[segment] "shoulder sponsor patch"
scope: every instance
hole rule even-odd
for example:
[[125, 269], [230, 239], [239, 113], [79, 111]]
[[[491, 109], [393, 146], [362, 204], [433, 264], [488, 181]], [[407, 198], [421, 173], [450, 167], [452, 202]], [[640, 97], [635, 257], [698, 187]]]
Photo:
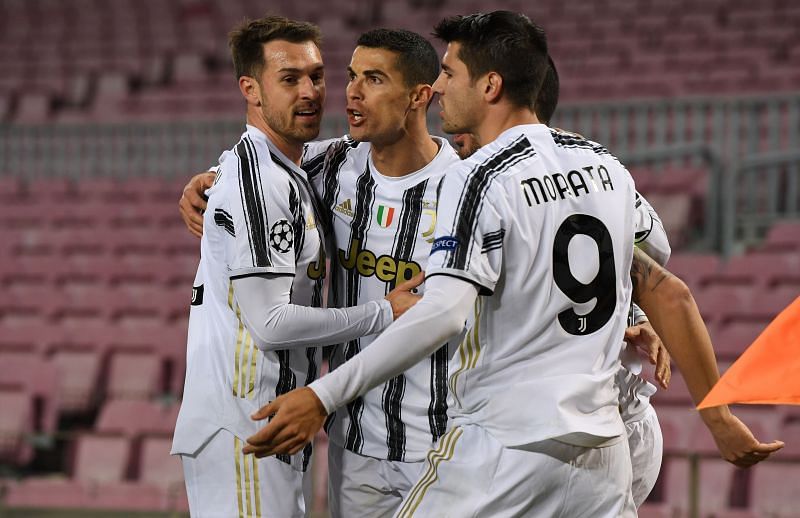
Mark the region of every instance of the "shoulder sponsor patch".
[[456, 237], [452, 236], [446, 236], [435, 239], [431, 248], [431, 254], [441, 251], [453, 251], [457, 249], [460, 244], [460, 240]]

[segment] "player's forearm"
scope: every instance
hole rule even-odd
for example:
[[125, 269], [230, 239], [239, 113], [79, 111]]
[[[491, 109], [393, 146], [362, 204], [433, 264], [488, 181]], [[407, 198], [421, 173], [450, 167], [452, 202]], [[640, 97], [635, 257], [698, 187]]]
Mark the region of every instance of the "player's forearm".
[[477, 289], [467, 282], [441, 276], [435, 276], [426, 281], [426, 291], [422, 300], [410, 309], [364, 350], [332, 372], [309, 385], [329, 413], [381, 383], [403, 372], [431, 354], [450, 338], [461, 331], [477, 296]]
[[380, 332], [392, 322], [392, 308], [388, 300], [374, 301], [356, 307], [329, 309], [307, 307], [289, 303], [292, 281], [292, 277], [282, 276], [268, 277], [247, 277], [234, 280], [234, 294], [241, 310], [242, 319], [260, 350], [273, 350], [328, 345], [347, 341]]
[[[650, 322], [683, 375], [690, 393], [695, 403], [699, 403], [719, 379], [718, 369], [711, 339], [692, 295], [685, 283], [637, 251], [634, 255], [634, 301], [645, 311]], [[730, 413], [727, 407], [719, 407], [709, 412], [700, 412], [704, 419], [709, 420], [725, 417]]]

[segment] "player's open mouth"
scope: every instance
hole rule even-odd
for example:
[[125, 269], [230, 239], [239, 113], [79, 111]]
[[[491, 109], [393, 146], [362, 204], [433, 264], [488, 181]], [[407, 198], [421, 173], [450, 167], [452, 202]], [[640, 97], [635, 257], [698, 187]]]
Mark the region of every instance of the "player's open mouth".
[[363, 115], [359, 110], [347, 109], [348, 120], [350, 125], [357, 126], [361, 124], [364, 119]]
[[319, 116], [319, 109], [310, 108], [308, 109], [294, 111], [295, 116], [305, 118], [313, 118]]

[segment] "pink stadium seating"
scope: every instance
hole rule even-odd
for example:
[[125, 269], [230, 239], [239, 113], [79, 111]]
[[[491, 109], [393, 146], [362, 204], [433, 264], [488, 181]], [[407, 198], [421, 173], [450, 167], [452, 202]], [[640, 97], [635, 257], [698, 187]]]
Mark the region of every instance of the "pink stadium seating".
[[185, 484], [180, 459], [170, 455], [172, 440], [171, 435], [165, 436], [149, 436], [142, 439], [141, 456], [139, 460], [139, 472], [138, 481], [144, 484], [155, 486], [167, 492], [174, 492]]
[[163, 362], [157, 354], [146, 352], [125, 352], [112, 353], [108, 374], [108, 381], [106, 390], [107, 396], [111, 399], [148, 399], [162, 392], [163, 381]]
[[797, 501], [797, 465], [768, 461], [752, 468], [752, 476], [750, 492], [750, 506], [759, 516], [782, 517], [796, 517], [798, 512]]
[[692, 399], [685, 382], [679, 371], [673, 367], [670, 383], [668, 389], [659, 388], [658, 392], [652, 398], [655, 405], [684, 405], [691, 406]]
[[101, 372], [101, 355], [98, 351], [88, 348], [74, 349], [70, 347], [64, 347], [55, 350], [51, 358], [58, 371], [60, 402], [60, 411], [67, 413], [80, 413], [88, 411], [96, 406], [98, 397], [99, 380]]
[[712, 336], [715, 351], [719, 359], [734, 360], [740, 356], [753, 342], [763, 331], [769, 323], [770, 319], [737, 319], [725, 323], [719, 326]]
[[[736, 467], [721, 459], [710, 459], [704, 458], [699, 460], [699, 480], [698, 498], [699, 516], [715, 516], [720, 512], [730, 507], [732, 492], [738, 489], [736, 482]], [[691, 481], [690, 460], [683, 458], [669, 458], [661, 468], [666, 474], [663, 495], [665, 502], [680, 516], [687, 516], [690, 504], [689, 492]]]
[[132, 438], [138, 437], [144, 434], [171, 434], [174, 429], [179, 404], [166, 405], [146, 400], [111, 399], [105, 403], [95, 424], [95, 430], [99, 432], [124, 434]]
[[33, 426], [32, 431], [51, 434], [55, 433], [57, 424], [59, 396], [58, 387], [58, 374], [54, 365], [35, 350], [0, 350], [0, 378], [3, 384], [15, 385], [22, 388], [31, 396], [33, 404], [32, 422]]
[[775, 252], [790, 251], [800, 252], [800, 224], [796, 221], [786, 221], [773, 224], [768, 231], [767, 236], [760, 249], [763, 251]]
[[0, 406], [3, 410], [0, 414], [0, 462], [7, 462], [19, 466], [24, 465], [32, 459], [33, 452], [27, 436], [33, 432], [34, 408], [34, 399], [32, 394], [18, 386], [10, 386], [0, 384]]
[[84, 434], [77, 437], [74, 444], [75, 448], [72, 475], [74, 479], [86, 483], [101, 483], [118, 482], [124, 480], [128, 473], [131, 450], [131, 443], [129, 439], [123, 436], [116, 435]]

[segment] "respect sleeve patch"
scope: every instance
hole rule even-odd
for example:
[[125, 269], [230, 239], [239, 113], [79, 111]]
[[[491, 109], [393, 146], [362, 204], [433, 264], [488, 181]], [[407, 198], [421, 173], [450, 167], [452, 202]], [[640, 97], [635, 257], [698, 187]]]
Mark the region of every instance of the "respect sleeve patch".
[[431, 248], [431, 254], [441, 251], [455, 251], [460, 244], [460, 240], [456, 237], [452, 236], [446, 236], [435, 239]]

